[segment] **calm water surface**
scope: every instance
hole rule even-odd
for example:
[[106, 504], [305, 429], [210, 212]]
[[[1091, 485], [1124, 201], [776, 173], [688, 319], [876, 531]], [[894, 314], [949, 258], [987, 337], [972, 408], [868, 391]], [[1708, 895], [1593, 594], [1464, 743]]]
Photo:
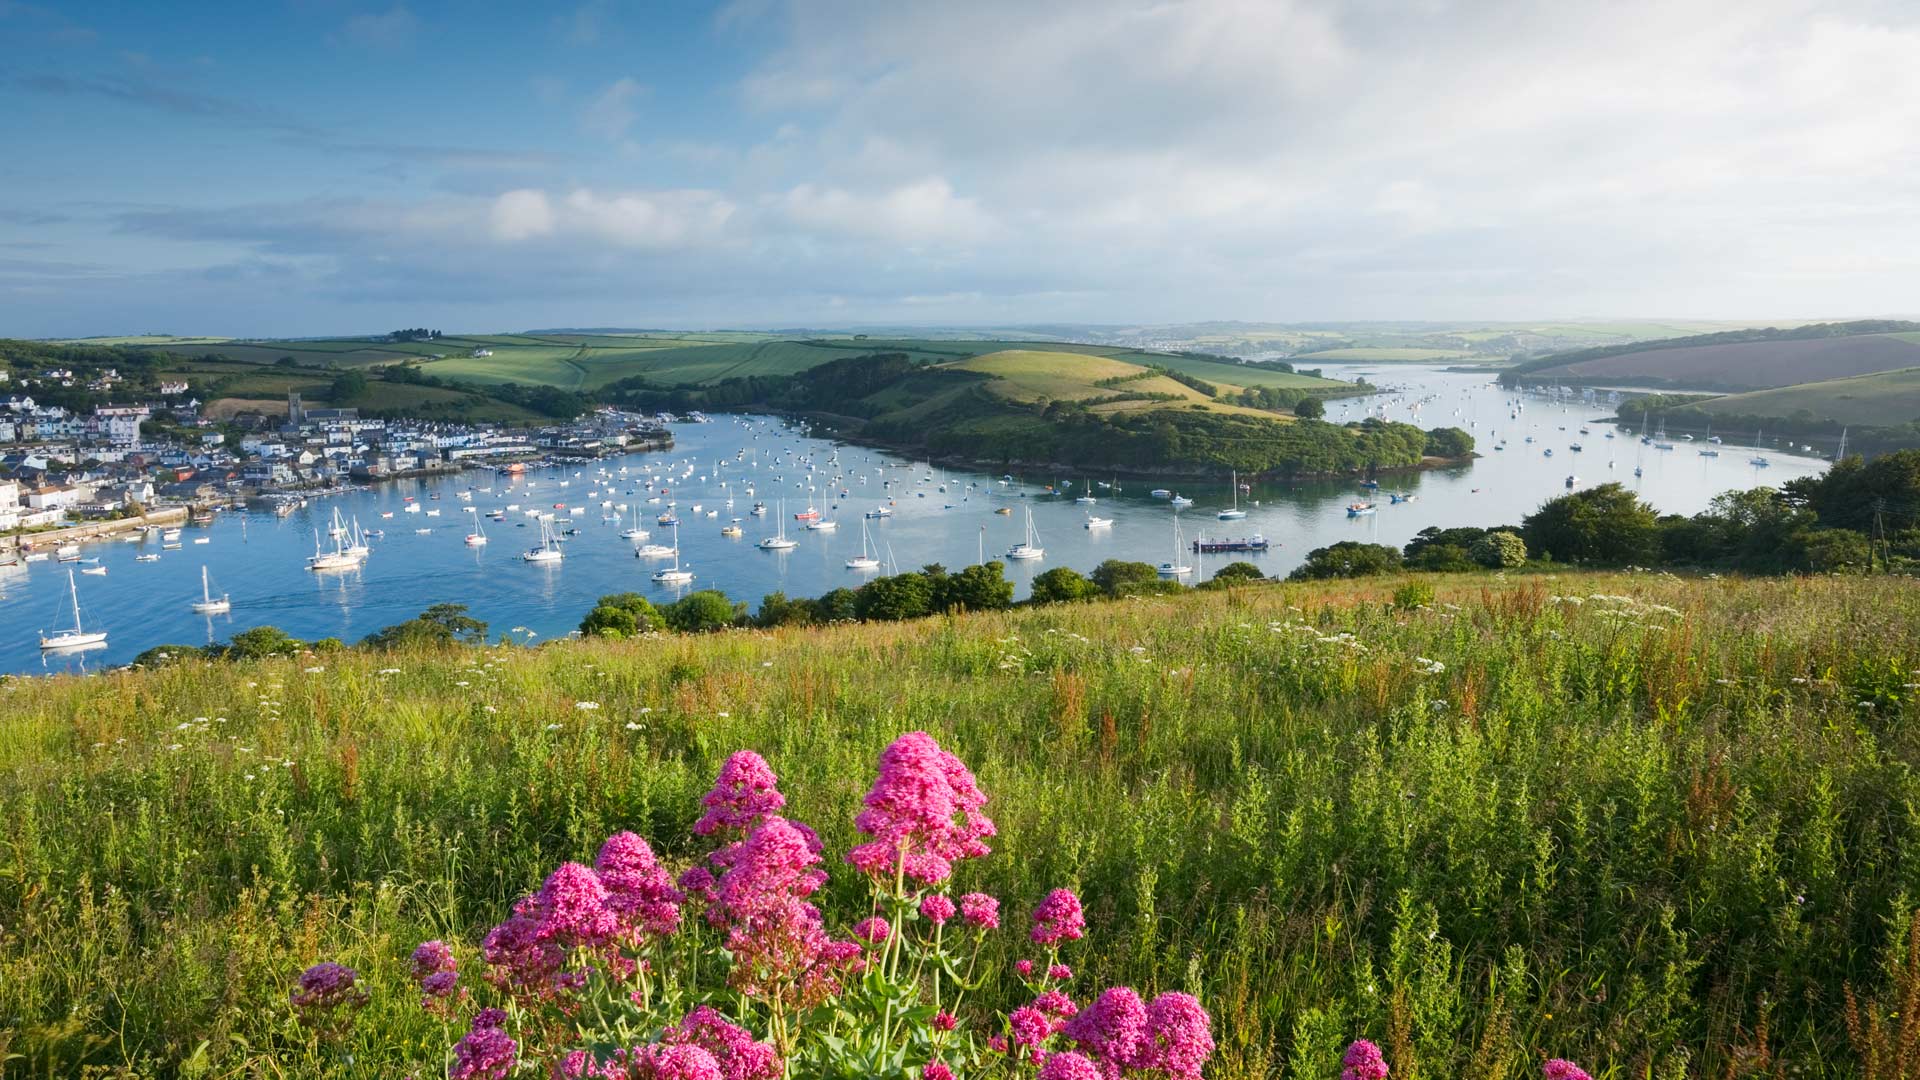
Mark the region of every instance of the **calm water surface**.
[[[71, 626], [66, 563], [40, 562], [0, 571], [0, 671], [36, 673], [120, 664], [158, 643], [203, 644], [267, 623], [307, 640], [332, 636], [352, 641], [439, 602], [465, 603], [498, 634], [536, 641], [568, 634], [601, 594], [632, 589], [664, 602], [688, 590], [652, 585], [648, 575], [671, 560], [641, 560], [621, 534], [637, 511], [651, 543], [672, 544], [674, 531], [654, 522], [670, 503], [678, 514], [682, 564], [697, 576], [690, 588], [718, 588], [753, 605], [771, 590], [808, 597], [871, 578], [843, 566], [862, 546], [862, 513], [891, 501], [894, 517], [868, 522], [875, 554], [905, 570], [936, 561], [956, 569], [1022, 541], [1029, 509], [1045, 558], [1007, 563], [1021, 596], [1034, 575], [1061, 565], [1087, 571], [1108, 557], [1162, 563], [1174, 553], [1175, 511], [1148, 493], [1157, 483], [1089, 477], [1024, 475], [1007, 485], [986, 474], [944, 472], [875, 451], [801, 436], [775, 419], [719, 417], [711, 424], [678, 426], [674, 450], [530, 472], [518, 479], [477, 472], [316, 499], [290, 517], [229, 511], [206, 527], [188, 527], [182, 548], [163, 552], [158, 540], [90, 542], [82, 551], [108, 574], [78, 576], [83, 623], [110, 632], [108, 647], [76, 655], [42, 657], [36, 631]], [[1384, 478], [1376, 495], [1345, 481], [1258, 485], [1239, 498], [1246, 520], [1218, 521], [1232, 496], [1228, 483], [1167, 484], [1196, 501], [1178, 516], [1184, 539], [1264, 535], [1277, 545], [1265, 555], [1181, 555], [1198, 582], [1235, 559], [1251, 559], [1273, 575], [1288, 572], [1314, 548], [1346, 538], [1401, 546], [1424, 527], [1515, 523], [1575, 477], [1582, 487], [1618, 479], [1663, 512], [1696, 513], [1721, 491], [1780, 482], [1824, 469], [1825, 462], [1766, 446], [1767, 468], [1748, 464], [1757, 451], [1732, 435], [1714, 459], [1686, 440], [1663, 452], [1596, 420], [1612, 409], [1517, 396], [1494, 385], [1489, 375], [1414, 366], [1330, 367], [1330, 378], [1360, 376], [1392, 391], [1330, 406], [1329, 421], [1377, 415], [1430, 427], [1457, 425], [1474, 432], [1482, 457], [1467, 466]], [[303, 566], [333, 510], [385, 534], [358, 570], [316, 574]], [[540, 537], [535, 508], [573, 519], [563, 562], [538, 564], [520, 558]], [[232, 602], [232, 613], [209, 617], [192, 614], [203, 563]], [[504, 522], [482, 521], [489, 544], [468, 548], [469, 504], [483, 514], [518, 504]], [[772, 534], [782, 499], [787, 533], [800, 547], [783, 553], [760, 550], [755, 541]], [[810, 502], [839, 529], [811, 532], [791, 517]], [[1362, 496], [1378, 503], [1376, 514], [1350, 519], [1344, 507]], [[1115, 519], [1109, 530], [1083, 528], [1088, 512]], [[720, 531], [736, 515], [746, 535], [727, 539]], [[1092, 485], [1097, 506], [1074, 505], [1083, 485]], [[1047, 495], [1047, 484], [1071, 483], [1064, 496]], [[755, 501], [767, 503], [766, 517], [748, 515]], [[1391, 505], [1395, 491], [1415, 498]]]

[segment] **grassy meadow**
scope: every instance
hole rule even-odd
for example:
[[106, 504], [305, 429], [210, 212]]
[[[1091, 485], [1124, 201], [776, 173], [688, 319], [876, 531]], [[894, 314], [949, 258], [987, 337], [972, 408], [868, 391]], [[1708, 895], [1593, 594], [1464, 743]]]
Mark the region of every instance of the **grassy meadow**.
[[1906, 424], [1920, 417], [1920, 366], [1841, 379], [1815, 381], [1776, 389], [1729, 395], [1699, 402], [1699, 407], [1710, 413], [1738, 416], [1768, 416], [1791, 417], [1804, 411], [1815, 419], [1829, 419], [1845, 424], [1887, 426]]
[[865, 894], [839, 861], [879, 749], [903, 731], [926, 729], [976, 770], [1000, 830], [993, 857], [969, 862], [956, 885], [997, 894], [1009, 907], [982, 1004], [1013, 1005], [1024, 913], [1049, 887], [1075, 886], [1088, 901], [1089, 938], [1068, 951], [1077, 993], [1114, 983], [1196, 992], [1215, 1016], [1214, 1078], [1333, 1077], [1348, 1039], [1381, 1041], [1398, 1078], [1524, 1078], [1548, 1055], [1577, 1058], [1598, 1077], [1859, 1076], [1845, 1017], [1849, 986], [1866, 1021], [1901, 1011], [1911, 911], [1920, 901], [1919, 589], [1905, 579], [1684, 580], [1665, 575], [1438, 576], [1431, 606], [1395, 607], [1394, 579], [1256, 588], [893, 624], [403, 653], [339, 651], [293, 659], [0, 682], [0, 1059], [8, 1076], [306, 1077], [324, 1070], [287, 1006], [288, 987], [306, 964], [333, 959], [358, 968], [374, 993], [332, 1075], [434, 1076], [448, 1035], [420, 1009], [405, 964], [417, 941], [445, 936], [475, 973], [477, 938], [561, 860], [586, 858], [612, 830], [635, 829], [678, 865], [707, 849], [689, 830], [719, 762], [738, 747], [759, 750], [780, 774], [790, 816], [819, 828], [843, 899]]

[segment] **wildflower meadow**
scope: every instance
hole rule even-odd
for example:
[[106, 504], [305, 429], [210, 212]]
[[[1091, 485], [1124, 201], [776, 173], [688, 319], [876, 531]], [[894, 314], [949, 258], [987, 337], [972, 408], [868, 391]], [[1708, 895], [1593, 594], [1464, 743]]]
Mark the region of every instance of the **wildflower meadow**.
[[1919, 745], [1920, 591], [1903, 579], [1728, 579], [1578, 574], [1432, 577], [1416, 597], [1395, 579], [1280, 585], [882, 624], [511, 646], [364, 650], [0, 684], [0, 1070], [9, 1076], [846, 1078], [1086, 1080], [1907, 1076], [1920, 1064]]

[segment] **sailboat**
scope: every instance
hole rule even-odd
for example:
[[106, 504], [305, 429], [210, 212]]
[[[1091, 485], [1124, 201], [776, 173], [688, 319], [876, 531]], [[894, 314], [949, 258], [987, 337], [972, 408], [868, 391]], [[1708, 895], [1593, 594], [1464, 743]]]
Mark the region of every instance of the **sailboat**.
[[83, 628], [77, 596], [77, 580], [70, 569], [69, 576], [74, 624], [72, 629], [58, 632], [50, 637], [43, 630], [39, 636], [39, 646], [44, 651], [71, 649], [106, 643], [107, 631], [88, 631]]
[[1230, 509], [1219, 511], [1216, 516], [1220, 520], [1235, 520], [1244, 519], [1247, 515], [1246, 511], [1239, 509], [1237, 503], [1237, 498], [1240, 486], [1237, 477], [1237, 471], [1233, 471], [1232, 479], [1233, 503]]
[[777, 551], [794, 549], [799, 545], [797, 541], [789, 539], [784, 536], [784, 500], [779, 503], [779, 509], [775, 516], [777, 531], [776, 536], [763, 538], [757, 546], [764, 550], [772, 550]]
[[565, 557], [547, 519], [543, 517], [540, 522], [541, 528], [541, 538], [540, 545], [523, 553], [523, 560], [530, 562], [559, 562]]
[[1033, 521], [1030, 507], [1025, 507], [1025, 525], [1026, 535], [1024, 540], [1010, 548], [1006, 553], [1007, 558], [1015, 560], [1029, 560], [1042, 558], [1045, 550], [1039, 544]]
[[315, 554], [307, 560], [306, 568], [313, 571], [323, 571], [351, 569], [359, 566], [365, 556], [349, 552], [343, 542], [344, 529], [334, 537], [334, 548], [330, 551], [322, 550], [317, 529], [314, 534], [315, 542]]
[[[1756, 454], [1753, 458], [1750, 459], [1749, 464], [1758, 467], [1770, 467], [1770, 461], [1760, 454]], [[1756, 446], [1763, 446], [1760, 429], [1756, 429], [1756, 433], [1755, 440]]]
[[485, 546], [488, 541], [479, 517], [476, 507], [467, 507], [468, 512], [474, 513], [474, 531], [465, 537], [465, 544], [470, 547], [476, 547]]
[[217, 599], [211, 595], [208, 569], [204, 564], [202, 569], [203, 597], [201, 601], [192, 603], [191, 608], [197, 614], [219, 614], [229, 612], [231, 607], [228, 594], [224, 593]]
[[1097, 498], [1091, 493], [1092, 489], [1083, 476], [1082, 485], [1082, 489], [1083, 493], [1074, 500], [1075, 504], [1082, 505], [1093, 505], [1097, 503]]
[[674, 527], [674, 542], [672, 548], [673, 565], [656, 571], [651, 576], [651, 580], [658, 584], [683, 584], [693, 581], [694, 574], [680, 566], [676, 523]]
[[649, 536], [649, 532], [640, 526], [639, 515], [639, 507], [636, 503], [633, 509], [633, 526], [622, 531], [620, 535], [623, 539], [634, 540], [646, 540]]
[[870, 534], [864, 518], [861, 523], [862, 541], [862, 553], [858, 556], [847, 560], [845, 564], [846, 569], [865, 572], [879, 569], [880, 561], [870, 553]]
[[1193, 568], [1180, 561], [1184, 553], [1178, 513], [1176, 511], [1173, 523], [1174, 535], [1173, 558], [1159, 565], [1156, 571], [1159, 576], [1166, 578], [1176, 578], [1193, 574]]

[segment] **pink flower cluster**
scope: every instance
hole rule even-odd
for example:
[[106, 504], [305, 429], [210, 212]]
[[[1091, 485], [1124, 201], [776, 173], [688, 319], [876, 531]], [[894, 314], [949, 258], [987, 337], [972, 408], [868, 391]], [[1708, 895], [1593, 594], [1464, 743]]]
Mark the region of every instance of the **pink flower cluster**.
[[731, 754], [722, 767], [713, 787], [701, 800], [705, 813], [693, 827], [695, 833], [701, 835], [746, 833], [763, 818], [782, 810], [787, 802], [777, 788], [777, 777], [766, 761], [757, 753], [742, 750]]
[[505, 1080], [515, 1068], [518, 1043], [504, 1032], [506, 1015], [502, 1009], [490, 1008], [481, 1011], [474, 1017], [469, 1032], [454, 1046], [454, 1063], [448, 1069], [449, 1080]]
[[1379, 1047], [1369, 1040], [1361, 1039], [1351, 1043], [1343, 1056], [1341, 1080], [1386, 1080], [1389, 1074], [1389, 1068]]
[[1073, 891], [1063, 888], [1054, 890], [1036, 907], [1032, 917], [1033, 924], [1030, 934], [1031, 940], [1038, 944], [1052, 946], [1066, 940], [1079, 940], [1084, 936], [1086, 925], [1080, 900]]
[[1592, 1080], [1589, 1074], [1571, 1061], [1563, 1059], [1550, 1059], [1544, 1063], [1542, 1070], [1544, 1080]]
[[297, 986], [290, 994], [290, 1002], [302, 1022], [313, 1028], [326, 1038], [340, 1037], [351, 1024], [355, 1013], [369, 1002], [369, 993], [359, 985], [357, 971], [334, 962], [322, 962], [309, 967], [302, 973]]
[[981, 930], [996, 930], [1000, 928], [999, 909], [999, 900], [986, 894], [976, 892], [963, 895], [960, 900], [960, 912], [964, 921], [974, 928]]
[[837, 975], [855, 969], [864, 952], [857, 942], [835, 942], [827, 935], [820, 910], [806, 900], [826, 882], [826, 874], [815, 867], [821, 861], [818, 838], [810, 830], [776, 815], [763, 820], [729, 855], [728, 864], [716, 883], [709, 919], [727, 928], [727, 946], [734, 962], [729, 978], [736, 989], [755, 997], [783, 993], [788, 986], [798, 990], [800, 1001], [816, 1002], [838, 991]]
[[1149, 1004], [1143, 1004], [1138, 994], [1129, 987], [1113, 987], [1065, 1023], [1062, 1034], [1098, 1063], [1102, 1075], [1111, 1080], [1125, 1070], [1152, 1071], [1174, 1080], [1199, 1080], [1202, 1068], [1215, 1049], [1209, 1016], [1193, 996], [1177, 992], [1162, 993]]
[[543, 999], [582, 984], [586, 973], [564, 970], [571, 950], [594, 951], [614, 972], [629, 973], [634, 965], [619, 948], [639, 949], [651, 938], [666, 938], [678, 929], [682, 898], [644, 840], [629, 832], [616, 833], [603, 844], [593, 868], [569, 861], [552, 872], [537, 893], [518, 902], [511, 917], [491, 930], [483, 942], [483, 956], [489, 965], [488, 982], [511, 994]]
[[874, 877], [890, 878], [899, 872], [921, 884], [936, 885], [951, 876], [953, 862], [990, 853], [986, 840], [996, 834], [993, 822], [981, 812], [987, 799], [964, 764], [923, 731], [901, 735], [881, 753], [878, 774], [864, 801], [864, 809], [855, 819], [856, 828], [873, 839], [850, 850], [845, 861]]
[[668, 1027], [659, 1043], [616, 1051], [607, 1061], [598, 1064], [586, 1050], [571, 1052], [555, 1070], [556, 1080], [779, 1080], [783, 1065], [772, 1044], [754, 1040], [749, 1032], [733, 1024], [711, 1007], [699, 1006], [676, 1026]]
[[647, 934], [665, 938], [679, 929], [682, 894], [674, 888], [668, 871], [660, 864], [646, 840], [629, 831], [622, 831], [611, 836], [604, 842], [595, 860], [595, 870], [606, 891], [606, 906], [613, 916], [616, 936], [630, 946], [637, 947]]

